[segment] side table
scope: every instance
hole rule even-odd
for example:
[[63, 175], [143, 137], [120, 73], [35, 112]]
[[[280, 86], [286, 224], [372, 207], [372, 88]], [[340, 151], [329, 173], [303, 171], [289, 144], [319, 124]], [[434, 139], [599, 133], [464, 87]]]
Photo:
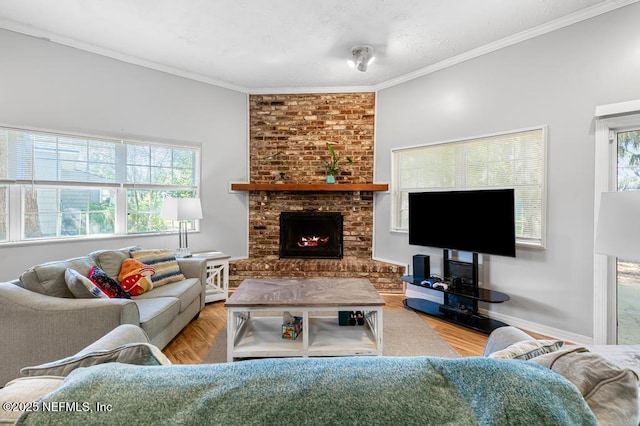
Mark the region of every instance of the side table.
[[220, 300], [226, 300], [228, 298], [229, 276], [229, 262], [230, 256], [218, 251], [203, 252], [195, 253], [191, 257], [206, 259], [206, 290], [205, 303], [208, 303]]

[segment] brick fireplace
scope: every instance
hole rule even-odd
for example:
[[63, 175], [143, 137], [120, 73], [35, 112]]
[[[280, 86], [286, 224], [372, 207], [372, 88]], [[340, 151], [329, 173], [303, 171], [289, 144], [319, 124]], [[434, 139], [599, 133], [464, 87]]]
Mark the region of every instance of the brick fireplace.
[[[249, 192], [249, 259], [233, 261], [230, 266], [230, 285], [235, 287], [246, 278], [281, 277], [367, 277], [380, 290], [401, 291], [404, 268], [393, 264], [372, 260], [373, 214], [374, 191], [333, 191], [329, 185], [318, 191], [300, 190], [279, 190], [277, 185], [324, 183], [325, 173], [322, 160], [330, 158], [326, 144], [331, 143], [339, 158], [353, 158], [353, 165], [341, 161], [342, 171], [338, 176], [336, 186], [343, 184], [373, 184], [373, 150], [375, 93], [341, 93], [335, 94], [250, 95], [250, 184], [275, 184], [267, 190], [253, 190]], [[342, 221], [342, 256], [325, 257], [303, 256], [280, 258], [280, 220], [283, 213], [340, 213]]]

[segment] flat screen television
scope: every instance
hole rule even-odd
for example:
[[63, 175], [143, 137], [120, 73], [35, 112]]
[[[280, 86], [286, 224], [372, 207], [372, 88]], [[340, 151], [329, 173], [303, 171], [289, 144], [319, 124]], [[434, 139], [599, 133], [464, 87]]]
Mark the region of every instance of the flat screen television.
[[515, 234], [514, 189], [498, 189], [496, 190], [477, 190], [409, 193], [409, 244], [414, 245], [432, 247], [503, 256], [515, 257]]

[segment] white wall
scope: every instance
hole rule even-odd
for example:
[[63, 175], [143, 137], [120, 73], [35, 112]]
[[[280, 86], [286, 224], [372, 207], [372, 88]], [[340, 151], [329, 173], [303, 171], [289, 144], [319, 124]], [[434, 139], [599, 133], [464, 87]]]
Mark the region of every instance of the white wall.
[[[141, 140], [194, 144], [202, 146], [202, 200], [204, 216], [199, 234], [190, 234], [189, 245], [194, 250], [219, 249], [237, 257], [246, 256], [247, 226], [247, 196], [228, 193], [228, 181], [247, 181], [247, 95], [126, 63], [0, 29], [0, 124], [4, 125]], [[0, 280], [12, 279], [29, 266], [41, 262], [79, 256], [99, 248], [114, 248], [137, 244], [149, 248], [178, 246], [177, 235], [165, 235], [42, 244], [0, 246]]]
[[[640, 4], [634, 4], [609, 13], [379, 92], [377, 100], [376, 167], [375, 182], [391, 182], [391, 148], [470, 137], [546, 124], [549, 130], [548, 149], [547, 250], [518, 248], [516, 259], [494, 256], [484, 256], [488, 274], [487, 287], [509, 293], [512, 301], [495, 305], [481, 305], [499, 319], [511, 319], [535, 329], [574, 337], [578, 340], [590, 340], [593, 328], [593, 286], [594, 108], [598, 105], [640, 98], [640, 33], [636, 24], [640, 19]], [[432, 268], [441, 269], [441, 250], [409, 246], [407, 234], [391, 233], [391, 194], [380, 194], [376, 202], [375, 256], [409, 264], [413, 254], [423, 253], [432, 255]]]

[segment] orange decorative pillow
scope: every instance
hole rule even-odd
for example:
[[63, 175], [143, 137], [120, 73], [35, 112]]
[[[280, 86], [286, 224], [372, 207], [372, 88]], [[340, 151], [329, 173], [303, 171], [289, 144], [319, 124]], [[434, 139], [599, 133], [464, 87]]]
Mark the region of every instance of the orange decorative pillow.
[[139, 295], [153, 288], [151, 276], [155, 274], [155, 269], [135, 259], [130, 258], [123, 260], [118, 278], [123, 289], [125, 291], [134, 296]]

